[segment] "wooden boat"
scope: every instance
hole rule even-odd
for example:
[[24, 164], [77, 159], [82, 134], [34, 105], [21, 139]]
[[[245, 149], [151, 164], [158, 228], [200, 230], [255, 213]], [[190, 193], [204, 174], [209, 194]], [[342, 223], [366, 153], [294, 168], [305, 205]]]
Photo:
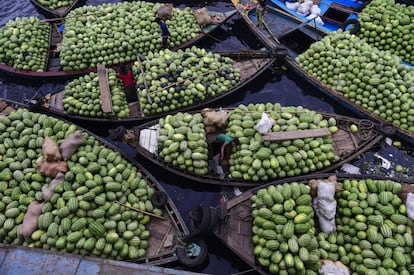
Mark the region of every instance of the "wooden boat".
[[[112, 144], [84, 129], [76, 126], [76, 128], [82, 132], [82, 134], [94, 138], [99, 144], [113, 152], [136, 168], [136, 178], [139, 172], [142, 178], [146, 181], [148, 186], [154, 190], [154, 192], [150, 200], [154, 207], [161, 209], [162, 213], [155, 214], [151, 212], [141, 210], [131, 206], [132, 204], [125, 203], [122, 199], [117, 197], [111, 204], [118, 204], [132, 211], [137, 212], [150, 217], [150, 221], [146, 224], [146, 228], [149, 232], [148, 245], [144, 256], [129, 261], [135, 263], [153, 265], [161, 265], [178, 260], [184, 264], [189, 266], [198, 265], [204, 261], [207, 255], [207, 245], [203, 239], [185, 238], [189, 233], [188, 229], [177, 208], [160, 183], [143, 167], [133, 159], [129, 157]], [[21, 104], [4, 99], [0, 99], [0, 116], [8, 115], [13, 111], [23, 107], [28, 107]], [[199, 249], [199, 253], [195, 253], [194, 256], [187, 256], [187, 250], [190, 249]], [[21, 239], [21, 241], [12, 243], [21, 245], [25, 239]], [[5, 171], [3, 164], [0, 170], [0, 174]], [[4, 141], [1, 141], [0, 147], [4, 148]], [[74, 125], [63, 120], [61, 120], [69, 125]], [[25, 129], [29, 129], [28, 125]], [[4, 126], [3, 122], [0, 123]]]
[[[0, 71], [8, 75], [21, 77], [29, 79], [43, 78], [52, 79], [61, 79], [73, 77], [85, 74], [91, 72], [97, 72], [97, 67], [70, 71], [63, 71], [58, 54], [61, 44], [63, 38], [58, 28], [63, 21], [59, 19], [53, 20], [46, 20], [50, 25], [49, 46], [48, 53], [46, 57], [46, 65], [43, 72], [37, 72], [19, 69], [15, 68], [3, 63], [0, 63]], [[199, 35], [172, 49], [173, 50], [182, 49], [192, 45], [209, 36], [212, 32], [220, 27], [237, 12], [236, 9], [222, 12], [208, 11], [212, 15], [217, 15], [221, 20], [220, 24], [211, 24], [204, 27]], [[119, 68], [121, 64], [111, 65], [111, 68]], [[133, 61], [125, 63], [128, 65], [133, 63]]]
[[42, 4], [39, 0], [29, 0], [35, 7], [38, 11], [48, 18], [62, 18], [66, 16], [71, 10], [83, 4], [84, 0], [73, 0], [69, 2], [71, 2], [68, 6], [64, 6], [56, 9], [51, 9], [51, 8], [47, 6]]
[[[133, 103], [129, 103], [131, 115], [122, 119], [118, 118], [89, 117], [72, 114], [64, 110], [63, 102], [64, 98], [64, 91], [49, 95], [41, 99], [45, 104], [41, 107], [42, 111], [65, 118], [69, 120], [86, 124], [96, 125], [98, 123], [113, 128], [120, 125], [127, 126], [131, 126], [179, 111], [186, 111], [194, 109], [199, 109], [240, 91], [255, 79], [273, 64], [277, 56], [281, 56], [286, 53], [283, 50], [280, 55], [273, 52], [265, 52], [245, 51], [247, 52], [225, 53], [221, 53], [222, 56], [227, 56], [233, 58], [234, 62], [234, 68], [240, 69], [240, 80], [236, 85], [224, 92], [200, 102], [172, 111], [149, 115], [144, 115], [139, 106], [139, 102]], [[108, 75], [97, 73], [103, 77]], [[110, 98], [110, 94], [107, 90], [108, 97]]]
[[390, 123], [381, 117], [372, 113], [353, 102], [343, 95], [330, 88], [303, 69], [299, 65], [295, 60], [296, 56], [304, 52], [315, 42], [321, 39], [326, 34], [320, 30], [310, 27], [307, 22], [303, 23], [290, 14], [278, 9], [268, 9], [264, 16], [265, 28], [260, 30], [256, 25], [256, 21], [255, 9], [252, 9], [252, 2], [247, 0], [233, 0], [233, 3], [250, 29], [259, 39], [269, 49], [283, 45], [287, 48], [288, 54], [283, 60], [289, 67], [294, 72], [318, 90], [336, 102], [341, 106], [349, 110], [356, 115], [376, 122], [382, 125], [383, 132], [390, 136], [394, 136], [409, 143], [414, 143], [414, 134], [408, 131]]
[[[157, 140], [159, 133], [159, 119], [154, 120], [121, 133], [115, 131], [110, 131], [112, 139], [119, 139], [126, 143], [135, 149], [139, 155], [160, 167], [176, 175], [199, 183], [226, 186], [257, 186], [266, 182], [257, 182], [250, 180], [237, 179], [229, 177], [229, 166], [223, 166], [225, 174], [223, 179], [212, 171], [205, 175], [199, 175], [183, 170], [164, 161], [158, 154], [158, 144]], [[371, 121], [367, 120], [362, 120], [333, 114], [321, 113], [325, 119], [335, 118], [339, 129], [336, 133], [332, 135], [334, 151], [335, 155], [339, 156], [340, 160], [316, 172], [325, 172], [332, 171], [361, 154], [367, 150], [380, 140], [382, 136]], [[217, 144], [214, 143], [216, 135], [220, 132], [215, 132], [206, 136], [208, 144], [209, 158], [210, 162], [217, 150]], [[293, 131], [296, 137], [282, 136], [290, 132], [281, 131], [281, 140], [286, 140], [304, 137], [307, 135], [306, 131]], [[351, 124], [360, 125], [360, 136], [353, 134], [349, 128]], [[234, 109], [225, 109], [219, 110], [230, 112]], [[192, 112], [193, 115], [198, 112]]]
[[319, 3], [318, 6], [320, 10], [320, 17], [323, 23], [310, 19], [294, 10], [287, 8], [286, 1], [280, 0], [269, 0], [268, 5], [269, 9], [277, 9], [291, 15], [292, 17], [297, 19], [302, 24], [309, 24], [312, 28], [316, 28], [324, 33], [328, 33], [336, 30], [344, 26], [349, 22], [353, 22], [351, 20], [357, 19], [357, 14], [359, 10], [363, 7], [364, 3], [363, 1], [341, 0], [324, 0]]
[[[212, 234], [244, 261], [254, 269], [261, 274], [270, 274], [268, 269], [260, 265], [255, 257], [254, 252], [255, 245], [252, 240], [253, 235], [252, 228], [253, 219], [252, 214], [252, 196], [256, 195], [260, 189], [292, 182], [303, 183], [306, 185], [312, 180], [326, 180], [335, 174], [317, 174], [315, 175], [310, 175], [278, 181], [256, 188], [248, 190], [216, 207], [211, 207], [203, 205], [198, 206], [190, 212], [190, 224], [194, 223], [194, 230], [205, 235]], [[406, 182], [396, 179], [366, 175], [354, 175], [336, 174], [336, 179], [338, 182], [370, 179], [375, 180], [390, 180], [396, 182], [401, 183], [402, 189], [406, 188], [413, 189], [407, 186], [413, 182]]]
[[[128, 262], [111, 260], [60, 252], [21, 246], [0, 244], [0, 257], [2, 261], [0, 265], [0, 273], [5, 274], [15, 274], [19, 273], [34, 274], [65, 274], [69, 275], [84, 274], [104, 274], [109, 271], [121, 274], [143, 274], [147, 273], [152, 274], [179, 275], [179, 274], [190, 275], [195, 273], [185, 271], [162, 267], [132, 263]], [[46, 264], [38, 264], [40, 263], [48, 263]]]

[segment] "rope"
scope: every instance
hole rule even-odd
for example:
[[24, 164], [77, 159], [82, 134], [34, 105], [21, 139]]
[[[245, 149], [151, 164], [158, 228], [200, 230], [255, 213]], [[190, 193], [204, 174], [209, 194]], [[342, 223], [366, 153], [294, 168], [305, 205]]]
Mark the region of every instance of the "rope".
[[239, 221], [247, 222], [251, 220], [252, 218], [251, 214], [251, 210], [249, 206], [244, 204], [241, 204], [239, 205], [241, 209], [237, 211], [237, 212], [233, 214], [236, 220], [241, 220]]
[[370, 140], [372, 137], [372, 132], [374, 129], [374, 123], [368, 120], [362, 120], [358, 122], [358, 128], [357, 137], [362, 140], [365, 141]]

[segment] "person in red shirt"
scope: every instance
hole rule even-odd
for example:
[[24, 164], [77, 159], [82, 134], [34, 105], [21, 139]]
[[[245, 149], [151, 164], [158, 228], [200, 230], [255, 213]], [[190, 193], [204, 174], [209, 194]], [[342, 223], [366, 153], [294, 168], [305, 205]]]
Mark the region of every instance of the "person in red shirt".
[[136, 87], [135, 85], [135, 81], [133, 77], [133, 74], [131, 69], [127, 69], [125, 65], [122, 65], [120, 68], [118, 74], [117, 72], [117, 77], [121, 79], [122, 80], [128, 102], [135, 102], [138, 100], [137, 95]]

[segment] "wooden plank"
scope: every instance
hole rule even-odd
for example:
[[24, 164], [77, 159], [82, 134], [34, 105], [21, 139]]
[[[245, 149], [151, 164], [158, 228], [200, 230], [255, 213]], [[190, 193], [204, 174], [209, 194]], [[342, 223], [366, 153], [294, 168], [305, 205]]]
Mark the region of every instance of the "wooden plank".
[[317, 137], [326, 136], [330, 135], [330, 132], [328, 128], [322, 128], [318, 129], [309, 129], [305, 130], [289, 131], [277, 132], [267, 133], [262, 136], [264, 141], [273, 141], [288, 140], [302, 138]]
[[102, 110], [107, 113], [112, 111], [112, 103], [109, 84], [108, 81], [107, 71], [104, 65], [100, 64], [97, 66], [97, 70], [99, 81], [100, 92], [102, 104]]

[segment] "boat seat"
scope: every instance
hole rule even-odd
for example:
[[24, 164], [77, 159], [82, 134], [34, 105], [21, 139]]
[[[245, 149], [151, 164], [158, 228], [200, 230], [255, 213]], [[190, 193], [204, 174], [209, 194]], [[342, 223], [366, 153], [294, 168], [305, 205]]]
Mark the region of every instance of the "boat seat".
[[334, 2], [330, 4], [330, 7], [340, 10], [341, 10], [345, 12], [352, 13], [356, 11], [353, 8], [340, 4], [336, 2]]
[[329, 7], [325, 12], [325, 13], [321, 15], [321, 18], [341, 25], [345, 22], [354, 11], [351, 9], [337, 3], [332, 3]]
[[[295, 27], [290, 29], [279, 35], [278, 34], [278, 39], [280, 39], [291, 33], [308, 25], [308, 24], [312, 24], [312, 21], [314, 21], [314, 19], [309, 19], [311, 20], [308, 20], [300, 24]], [[315, 30], [316, 32], [316, 27]]]
[[139, 104], [138, 102], [130, 102], [132, 103], [128, 103], [129, 110], [130, 112], [130, 116], [134, 117], [138, 117], [140, 115], [140, 111]]
[[50, 59], [49, 57], [48, 71], [55, 72], [61, 71], [60, 70], [61, 65], [60, 62], [60, 58], [58, 57], [51, 57]]

